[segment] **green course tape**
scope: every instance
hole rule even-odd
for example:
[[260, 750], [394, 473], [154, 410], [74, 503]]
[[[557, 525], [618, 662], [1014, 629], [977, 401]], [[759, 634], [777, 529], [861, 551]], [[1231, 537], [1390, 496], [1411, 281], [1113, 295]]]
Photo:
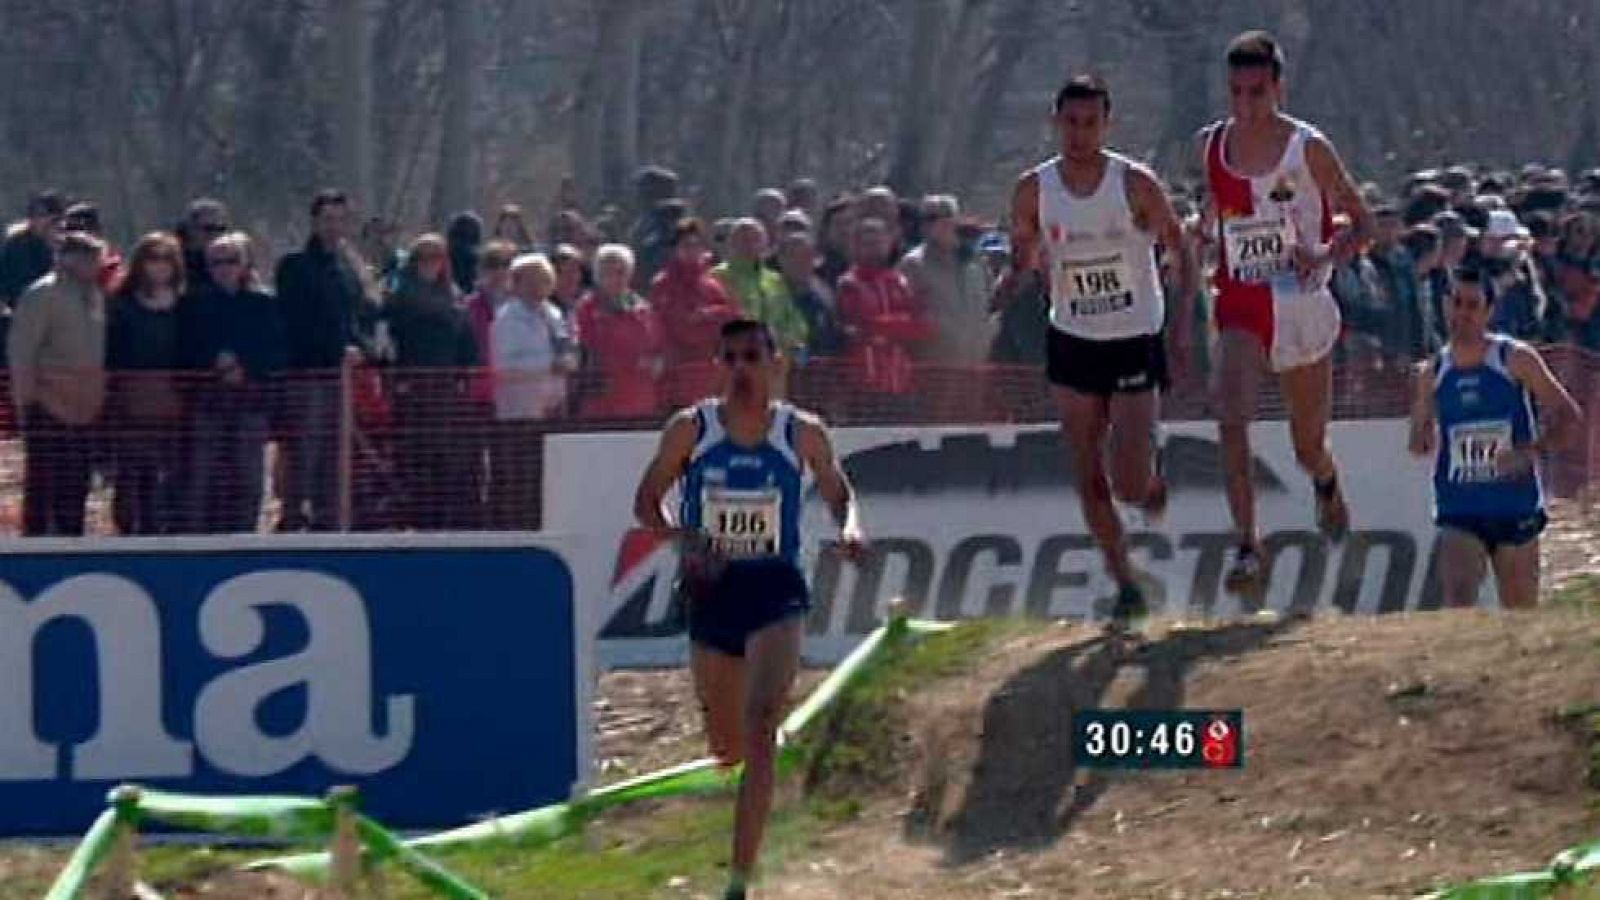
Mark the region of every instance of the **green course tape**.
[[331, 834], [334, 816], [328, 804], [320, 799], [270, 796], [231, 798], [189, 795], [152, 790], [142, 790], [138, 808], [151, 818], [176, 827], [238, 836], [282, 839], [321, 840]]
[[98, 816], [45, 896], [45, 900], [79, 900], [83, 897], [93, 874], [111, 850], [121, 827], [117, 810], [109, 807]]
[[[704, 758], [599, 788], [574, 801], [490, 819], [406, 842], [409, 847], [441, 847], [497, 840], [514, 841], [525, 848], [541, 846], [578, 833], [591, 818], [608, 809], [645, 800], [718, 793], [737, 785], [741, 768], [723, 770], [713, 758]], [[792, 741], [858, 679], [884, 650], [909, 635], [938, 633], [956, 627], [952, 624], [896, 618], [870, 633], [786, 719], [779, 730], [780, 750], [777, 762], [780, 774], [792, 771], [804, 755]], [[319, 875], [326, 871], [331, 858], [324, 851], [260, 860], [247, 868], [275, 868], [301, 875]]]
[[379, 824], [364, 816], [356, 815], [358, 833], [376, 861], [392, 859], [425, 886], [437, 894], [455, 900], [489, 900], [488, 895], [468, 884], [432, 860], [406, 844]]
[[1600, 869], [1600, 841], [1571, 848], [1562, 852], [1555, 857], [1550, 868], [1554, 871], [1570, 870], [1576, 872], [1587, 872]]

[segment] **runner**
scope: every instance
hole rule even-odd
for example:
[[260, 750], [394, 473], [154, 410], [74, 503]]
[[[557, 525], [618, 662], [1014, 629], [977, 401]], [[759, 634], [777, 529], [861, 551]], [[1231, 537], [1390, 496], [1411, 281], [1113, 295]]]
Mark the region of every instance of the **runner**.
[[[1259, 589], [1262, 569], [1252, 482], [1248, 426], [1256, 410], [1262, 370], [1269, 367], [1278, 373], [1297, 462], [1313, 480], [1318, 528], [1333, 541], [1344, 538], [1350, 521], [1326, 435], [1332, 408], [1332, 351], [1340, 330], [1340, 314], [1328, 286], [1334, 260], [1350, 259], [1369, 231], [1369, 215], [1358, 190], [1330, 142], [1316, 128], [1282, 113], [1284, 57], [1273, 36], [1256, 30], [1235, 37], [1226, 52], [1232, 117], [1202, 129], [1198, 141], [1208, 186], [1209, 210], [1220, 243], [1215, 282], [1219, 355], [1218, 378], [1219, 427], [1228, 498], [1237, 538], [1225, 578], [1229, 591], [1246, 592]], [[1334, 231], [1334, 213], [1347, 215], [1351, 226]]]
[[[680, 590], [688, 613], [692, 670], [712, 753], [726, 766], [745, 764], [736, 809], [731, 878], [725, 898], [740, 900], [752, 875], [773, 795], [777, 731], [800, 659], [803, 618], [810, 606], [807, 586], [798, 564], [803, 475], [809, 471], [840, 528], [839, 549], [850, 556], [862, 552], [863, 539], [852, 487], [836, 459], [827, 430], [818, 418], [775, 399], [773, 389], [782, 365], [771, 330], [753, 319], [735, 319], [720, 328], [720, 359], [731, 375], [728, 393], [679, 412], [667, 423], [659, 449], [637, 488], [635, 515], [643, 527], [670, 532], [685, 546]], [[682, 498], [674, 518], [665, 513], [662, 501], [673, 484], [680, 484]]]
[[1097, 76], [1077, 75], [1057, 93], [1052, 115], [1061, 140], [1061, 153], [1022, 175], [1013, 198], [1013, 269], [999, 287], [1003, 295], [1025, 290], [1029, 280], [1047, 271], [1051, 325], [1047, 345], [1047, 377], [1054, 386], [1064, 433], [1073, 457], [1083, 515], [1104, 556], [1107, 569], [1118, 585], [1112, 620], [1121, 621], [1145, 611], [1145, 600], [1130, 562], [1123, 526], [1113, 499], [1143, 508], [1153, 518], [1164, 512], [1168, 491], [1156, 463], [1159, 398], [1169, 379], [1162, 335], [1165, 309], [1154, 249], [1158, 242], [1177, 259], [1180, 287], [1175, 323], [1187, 323], [1197, 272], [1180, 224], [1160, 183], [1146, 167], [1104, 147], [1111, 106], [1108, 86]]
[[1566, 446], [1582, 413], [1534, 348], [1505, 335], [1487, 332], [1493, 304], [1475, 267], [1460, 270], [1445, 310], [1450, 341], [1434, 358], [1420, 364], [1411, 418], [1410, 450], [1417, 455], [1437, 454], [1434, 472], [1435, 522], [1442, 530], [1438, 566], [1446, 605], [1474, 606], [1487, 564], [1492, 566], [1501, 605], [1508, 608], [1532, 607], [1537, 603], [1540, 572], [1539, 535], [1547, 523], [1537, 462], [1542, 452]]

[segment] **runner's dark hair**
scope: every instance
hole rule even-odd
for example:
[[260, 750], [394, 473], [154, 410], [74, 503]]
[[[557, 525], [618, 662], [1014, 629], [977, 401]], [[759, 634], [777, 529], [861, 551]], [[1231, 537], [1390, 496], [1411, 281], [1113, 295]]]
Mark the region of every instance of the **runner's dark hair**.
[[1274, 81], [1280, 78], [1285, 64], [1285, 57], [1277, 41], [1269, 32], [1262, 30], [1252, 30], [1241, 33], [1231, 40], [1226, 50], [1226, 60], [1228, 67], [1232, 69], [1270, 67]]
[[758, 334], [770, 352], [776, 353], [777, 345], [776, 340], [769, 326], [762, 321], [745, 317], [741, 317], [726, 322], [720, 328], [719, 335], [721, 339], [725, 340], [747, 334]]
[[1066, 102], [1073, 100], [1090, 100], [1099, 99], [1102, 103], [1104, 111], [1108, 116], [1111, 110], [1111, 98], [1108, 84], [1101, 76], [1091, 73], [1077, 73], [1068, 78], [1058, 91], [1053, 104], [1052, 111], [1055, 115], [1061, 112]]

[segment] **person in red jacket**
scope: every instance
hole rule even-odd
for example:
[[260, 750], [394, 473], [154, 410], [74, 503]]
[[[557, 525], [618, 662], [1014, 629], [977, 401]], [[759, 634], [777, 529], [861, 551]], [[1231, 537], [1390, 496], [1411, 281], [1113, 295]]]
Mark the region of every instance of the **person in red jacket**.
[[848, 339], [847, 355], [855, 376], [853, 396], [866, 395], [871, 411], [886, 411], [906, 405], [902, 402], [890, 402], [885, 395], [909, 398], [913, 389], [913, 350], [933, 337], [936, 329], [902, 273], [889, 264], [893, 238], [887, 225], [879, 218], [864, 218], [857, 223], [853, 241], [854, 263], [839, 281], [839, 311]]
[[692, 404], [716, 391], [720, 373], [713, 357], [719, 343], [719, 327], [741, 315], [739, 305], [710, 273], [709, 240], [705, 224], [695, 217], [678, 222], [670, 239], [671, 257], [650, 285], [649, 304], [657, 316], [665, 345], [666, 370], [663, 386], [667, 407], [674, 409]]
[[580, 412], [584, 418], [654, 418], [662, 409], [659, 386], [665, 363], [662, 329], [650, 305], [629, 288], [634, 265], [632, 252], [626, 245], [610, 244], [600, 247], [595, 256], [596, 283], [594, 289], [580, 302], [577, 313], [578, 338], [585, 355]]

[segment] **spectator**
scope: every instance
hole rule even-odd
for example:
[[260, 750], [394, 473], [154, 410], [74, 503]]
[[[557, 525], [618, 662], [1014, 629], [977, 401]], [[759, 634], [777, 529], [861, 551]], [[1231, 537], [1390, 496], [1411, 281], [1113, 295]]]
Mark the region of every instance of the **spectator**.
[[890, 256], [888, 261], [892, 264], [898, 262], [904, 251], [901, 211], [898, 197], [891, 188], [881, 185], [868, 190], [861, 195], [856, 204], [856, 219], [878, 218], [887, 228], [890, 241]]
[[708, 242], [704, 223], [694, 217], [679, 221], [671, 237], [672, 257], [650, 285], [649, 303], [660, 325], [665, 353], [664, 399], [669, 408], [685, 407], [712, 394], [720, 375], [713, 358], [719, 342], [720, 325], [739, 317], [741, 311], [719, 280], [710, 274]]
[[1432, 183], [1422, 185], [1413, 193], [1409, 195], [1404, 207], [1403, 220], [1407, 225], [1411, 225], [1431, 221], [1434, 217], [1450, 208], [1450, 193]]
[[854, 229], [856, 200], [847, 195], [835, 199], [829, 203], [824, 212], [820, 225], [822, 258], [818, 268], [818, 275], [830, 289], [834, 289], [839, 279], [850, 266], [852, 237]]
[[682, 199], [669, 198], [659, 202], [644, 214], [635, 226], [633, 246], [638, 260], [634, 276], [634, 286], [637, 291], [647, 289], [655, 277], [667, 264], [673, 253], [673, 243], [676, 225], [687, 216], [687, 206]]
[[1553, 338], [1552, 326], [1561, 324], [1546, 318], [1549, 311], [1548, 301], [1528, 253], [1530, 234], [1508, 209], [1496, 209], [1490, 212], [1481, 244], [1487, 289], [1492, 297], [1493, 311], [1490, 328], [1524, 340], [1543, 341]]
[[380, 290], [385, 293], [393, 290], [395, 278], [402, 262], [402, 255], [399, 249], [399, 229], [393, 222], [373, 215], [362, 226], [358, 240], [357, 251], [367, 268], [370, 281], [380, 286]]
[[810, 220], [814, 220], [818, 212], [819, 192], [818, 186], [815, 180], [808, 178], [801, 178], [793, 180], [785, 193], [786, 205], [787, 210], [802, 212]]
[[752, 217], [760, 223], [768, 235], [779, 235], [779, 220], [788, 207], [787, 200], [782, 190], [768, 187], [757, 190], [752, 199]]
[[446, 231], [449, 253], [449, 268], [453, 275], [455, 287], [463, 294], [472, 291], [476, 283], [479, 254], [483, 240], [483, 226], [481, 218], [475, 212], [465, 211], [453, 216]]
[[475, 515], [474, 490], [484, 460], [468, 448], [483, 446], [477, 435], [457, 431], [473, 424], [467, 397], [468, 372], [480, 363], [479, 349], [452, 278], [452, 246], [438, 234], [425, 234], [414, 240], [401, 271], [398, 289], [386, 302], [383, 314], [396, 348], [393, 394], [396, 423], [396, 463], [403, 489], [402, 516], [404, 523], [421, 531], [482, 526]]
[[35, 282], [52, 271], [54, 243], [58, 238], [64, 212], [64, 203], [57, 192], [47, 190], [37, 194], [28, 201], [25, 220], [9, 226], [0, 247], [0, 301], [6, 309], [14, 308], [19, 297]]
[[661, 410], [658, 384], [664, 369], [664, 344], [658, 320], [648, 304], [630, 289], [633, 261], [631, 250], [624, 245], [611, 244], [600, 247], [596, 255], [595, 287], [577, 308], [577, 333], [585, 353], [584, 373], [588, 384], [580, 401], [581, 414], [588, 418], [656, 418]]
[[[784, 236], [795, 233], [804, 233], [809, 235], [813, 229], [813, 225], [809, 216], [800, 210], [790, 210], [785, 211], [779, 218], [777, 236], [780, 242]], [[774, 267], [776, 267], [776, 253], [774, 252]]]
[[108, 305], [106, 365], [110, 378], [106, 418], [110, 422], [115, 462], [113, 516], [119, 534], [144, 535], [169, 533], [185, 525], [179, 514], [183, 507], [180, 470], [183, 405], [176, 373], [185, 367], [180, 339], [180, 299], [185, 291], [181, 244], [170, 234], [156, 232], [144, 236], [133, 248], [126, 276]]
[[840, 322], [834, 293], [817, 274], [817, 254], [814, 242], [808, 232], [798, 231], [785, 234], [780, 241], [777, 255], [779, 269], [791, 298], [806, 322], [808, 338], [806, 353], [812, 357], [833, 357], [841, 354], [845, 346], [845, 336]]
[[315, 195], [310, 208], [313, 233], [303, 250], [283, 256], [276, 270], [277, 295], [288, 339], [288, 370], [296, 379], [289, 387], [291, 434], [283, 497], [282, 530], [330, 530], [338, 526], [338, 443], [340, 408], [340, 366], [357, 364], [363, 357], [361, 346], [369, 343], [365, 330], [373, 315], [349, 252], [350, 207], [346, 196], [338, 190], [324, 190]]
[[510, 243], [520, 252], [530, 252], [533, 248], [534, 241], [532, 232], [528, 225], [522, 207], [514, 203], [506, 203], [500, 208], [492, 234], [493, 239]]
[[857, 410], [895, 411], [896, 405], [885, 401], [885, 395], [908, 397], [913, 388], [912, 351], [934, 337], [935, 329], [901, 272], [890, 265], [890, 229], [880, 218], [866, 217], [856, 225], [853, 266], [840, 280], [839, 295], [840, 316], [849, 339], [849, 355], [862, 401], [875, 405]]
[[936, 194], [925, 199], [923, 210], [925, 239], [902, 259], [899, 267], [906, 276], [918, 303], [936, 326], [936, 335], [925, 349], [929, 360], [942, 364], [967, 367], [981, 364], [988, 356], [995, 332], [994, 324], [990, 316], [990, 280], [977, 260], [964, 250], [958, 228], [959, 205], [955, 197]]
[[1548, 212], [1532, 212], [1526, 218], [1526, 224], [1532, 240], [1531, 258], [1537, 267], [1541, 283], [1551, 291], [1557, 291], [1560, 271], [1559, 238], [1555, 216]]
[[549, 242], [552, 247], [566, 244], [575, 247], [581, 247], [595, 231], [585, 218], [576, 209], [568, 209], [560, 212], [553, 218]]
[[463, 436], [467, 441], [466, 451], [473, 461], [467, 474], [475, 481], [470, 487], [470, 494], [483, 513], [478, 519], [485, 524], [492, 520], [492, 486], [485, 475], [490, 465], [494, 442], [494, 362], [492, 354], [492, 324], [499, 311], [510, 299], [510, 264], [519, 255], [517, 247], [508, 240], [497, 238], [485, 244], [480, 261], [477, 289], [463, 300], [461, 305], [474, 339], [479, 365], [469, 384], [465, 409], [470, 426]]
[[1565, 332], [1567, 340], [1589, 351], [1600, 352], [1600, 308], [1600, 259], [1598, 255], [1582, 267], [1572, 266], [1565, 287], [1567, 298]]
[[[511, 263], [519, 255], [517, 246], [507, 239], [496, 238], [485, 244], [480, 261], [476, 289], [462, 300], [461, 305], [474, 336], [481, 365], [492, 366], [490, 331], [492, 324], [500, 309], [511, 297]], [[473, 393], [488, 403], [492, 400], [492, 391], [480, 392]]]
[[1390, 358], [1409, 361], [1420, 358], [1432, 329], [1432, 322], [1424, 317], [1418, 297], [1419, 283], [1414, 260], [1401, 242], [1404, 229], [1399, 210], [1386, 204], [1373, 209], [1375, 234], [1368, 256], [1379, 279], [1383, 320], [1381, 336], [1383, 346]]
[[98, 282], [103, 245], [89, 234], [75, 233], [62, 236], [54, 271], [36, 280], [19, 298], [8, 340], [15, 408], [20, 412], [24, 446], [24, 535], [82, 535], [89, 480], [93, 427], [100, 417], [104, 400], [105, 304]]
[[[1050, 302], [1044, 278], [1030, 278], [1022, 281], [1026, 290], [1005, 294], [996, 293], [991, 302], [999, 308], [997, 333], [990, 351], [990, 359], [997, 364], [1043, 366], [1046, 358]], [[994, 231], [982, 243], [985, 255], [998, 263], [991, 263], [997, 276], [1010, 266], [1011, 249], [1008, 235]]]
[[568, 243], [556, 246], [550, 258], [556, 273], [556, 285], [552, 298], [569, 320], [576, 314], [577, 307], [583, 296], [593, 285], [591, 274], [579, 250]]
[[498, 424], [492, 464], [496, 528], [537, 530], [541, 525], [543, 446], [543, 423], [563, 415], [568, 405], [567, 379], [578, 367], [578, 347], [567, 317], [551, 298], [556, 282], [556, 270], [543, 255], [523, 255], [512, 262], [511, 279], [514, 297], [499, 310], [492, 328], [495, 368], [495, 407]]
[[193, 292], [210, 285], [210, 275], [206, 260], [206, 249], [212, 241], [231, 230], [228, 208], [220, 201], [212, 198], [200, 198], [191, 202], [183, 218], [174, 231], [184, 247], [184, 261], [188, 290]]
[[1438, 229], [1427, 223], [1410, 227], [1404, 239], [1405, 249], [1413, 260], [1418, 282], [1418, 300], [1419, 314], [1424, 327], [1424, 342], [1420, 352], [1429, 356], [1442, 345], [1446, 336], [1437, 326], [1442, 320], [1441, 307], [1448, 296], [1450, 288], [1450, 277], [1443, 265], [1442, 240]]
[[251, 240], [242, 232], [232, 232], [216, 239], [206, 251], [212, 282], [185, 302], [181, 340], [188, 367], [198, 374], [192, 424], [193, 441], [188, 504], [190, 527], [196, 532], [231, 533], [257, 531], [263, 496], [265, 451], [272, 409], [272, 384], [288, 358], [289, 346], [279, 301], [265, 291], [258, 274]]
[[78, 202], [68, 207], [63, 214], [62, 227], [63, 232], [79, 232], [88, 234], [102, 241], [105, 245], [99, 282], [102, 291], [108, 296], [118, 287], [123, 275], [123, 257], [103, 235], [98, 206], [89, 202]]
[[1576, 212], [1562, 220], [1560, 228], [1560, 238], [1558, 242], [1558, 254], [1563, 261], [1573, 261], [1582, 264], [1600, 252], [1600, 220], [1590, 213]]
[[792, 301], [781, 275], [764, 264], [767, 251], [767, 231], [757, 219], [748, 218], [735, 221], [728, 240], [728, 260], [715, 268], [713, 272], [745, 315], [763, 322], [771, 329], [783, 353], [791, 356], [807, 344], [806, 321]]

